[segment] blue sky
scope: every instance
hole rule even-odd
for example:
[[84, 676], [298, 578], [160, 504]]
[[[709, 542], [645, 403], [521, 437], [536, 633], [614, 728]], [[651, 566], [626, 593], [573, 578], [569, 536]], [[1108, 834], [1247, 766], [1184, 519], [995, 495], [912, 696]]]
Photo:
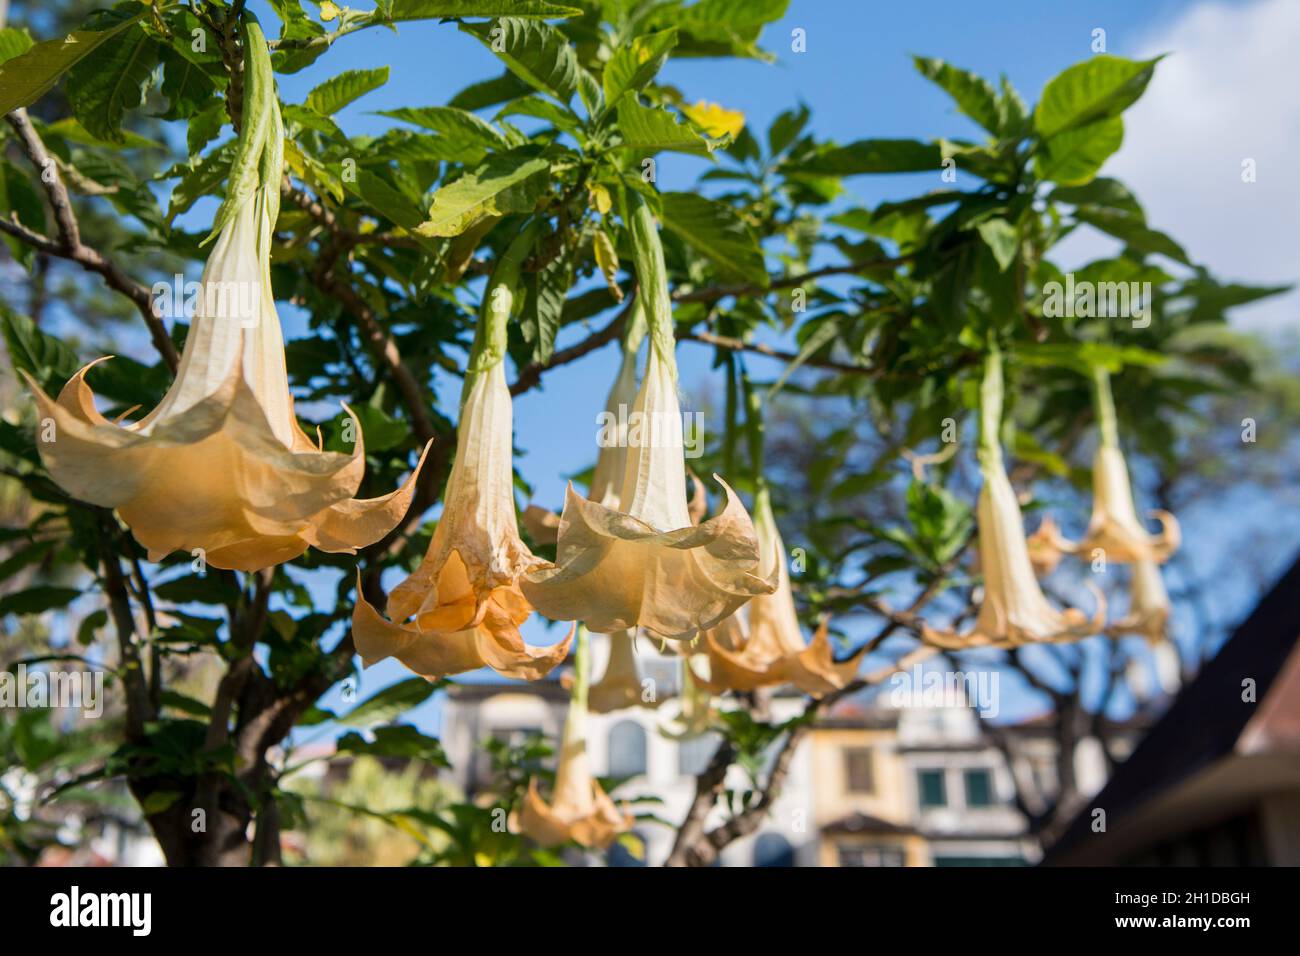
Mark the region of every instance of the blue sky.
[[[669, 62], [663, 77], [680, 88], [688, 100], [709, 99], [745, 113], [752, 130], [760, 136], [776, 114], [803, 101], [813, 108], [812, 130], [843, 142], [865, 137], [974, 137], [974, 126], [954, 112], [948, 98], [914, 71], [911, 54], [939, 57], [994, 78], [1004, 71], [1031, 107], [1044, 83], [1067, 66], [1090, 56], [1094, 29], [1105, 29], [1108, 52], [1129, 56], [1161, 49], [1161, 37], [1196, 12], [1191, 2], [1111, 0], [1081, 4], [1047, 3], [1035, 0], [978, 4], [945, 0], [924, 5], [846, 0], [793, 0], [788, 15], [764, 34], [764, 45], [778, 56], [777, 63], [701, 60]], [[283, 99], [300, 102], [314, 85], [345, 69], [391, 66], [390, 83], [345, 109], [337, 119], [348, 133], [378, 133], [394, 122], [373, 113], [397, 107], [441, 104], [470, 82], [499, 75], [502, 66], [482, 44], [451, 26], [425, 22], [404, 24], [395, 32], [374, 28], [343, 39], [308, 71], [279, 78]], [[515, 405], [516, 444], [523, 454], [518, 464], [543, 505], [557, 507], [562, 499], [564, 476], [588, 465], [594, 458], [595, 417], [615, 370], [616, 350], [609, 347], [548, 377], [546, 387], [523, 396]], [[869, 203], [932, 188], [915, 177], [859, 177], [848, 184], [857, 200]], [[660, 186], [667, 189], [688, 189], [706, 162], [667, 153], [659, 159]], [[699, 383], [709, 374], [710, 349], [686, 342], [679, 349], [684, 381]], [[364, 674], [360, 697], [405, 674], [391, 661]], [[281, 308], [288, 338], [304, 334], [303, 320], [286, 306]], [[261, 0], [251, 4], [273, 36], [279, 22]], [[794, 28], [806, 30], [807, 52], [791, 53], [790, 36]], [[758, 377], [779, 374], [780, 364], [757, 359], [751, 365]], [[1230, 13], [1259, 7], [1247, 2], [1216, 2], [1212, 7]], [[582, 328], [563, 332], [560, 346], [586, 335]], [[532, 639], [545, 643], [559, 635], [531, 629]], [[589, 423], [592, 427], [556, 427], [556, 422]]]

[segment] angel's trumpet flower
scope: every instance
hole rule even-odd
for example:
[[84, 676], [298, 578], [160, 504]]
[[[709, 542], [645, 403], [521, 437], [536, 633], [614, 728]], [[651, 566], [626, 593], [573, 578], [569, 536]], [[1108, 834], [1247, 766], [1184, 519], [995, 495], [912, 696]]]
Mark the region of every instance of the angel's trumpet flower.
[[682, 670], [682, 684], [677, 712], [672, 720], [660, 730], [661, 734], [669, 739], [686, 740], [699, 737], [715, 729], [717, 718], [717, 711], [714, 705], [714, 693], [705, 682], [700, 680], [693, 669], [692, 656], [704, 661], [705, 654], [688, 655]]
[[1031, 643], [1074, 640], [1102, 630], [1105, 615], [1104, 602], [1098, 593], [1099, 611], [1091, 622], [1079, 609], [1058, 610], [1050, 604], [1040, 589], [1029, 554], [1020, 507], [1005, 470], [998, 434], [1002, 415], [1003, 389], [1000, 353], [994, 348], [989, 354], [981, 390], [981, 417], [979, 459], [982, 483], [977, 509], [979, 563], [984, 577], [983, 601], [973, 629], [965, 635], [923, 627], [924, 640], [939, 647], [956, 649], [979, 646], [1012, 647]]
[[504, 372], [507, 329], [522, 264], [532, 244], [535, 230], [527, 229], [517, 237], [495, 267], [486, 291], [464, 385], [455, 461], [445, 490], [443, 510], [424, 560], [387, 598], [388, 621], [359, 594], [352, 621], [356, 648], [366, 665], [393, 656], [417, 674], [434, 679], [487, 666], [508, 677], [534, 680], [546, 675], [567, 657], [573, 635], [552, 646], [535, 647], [525, 643], [518, 629], [532, 610], [517, 586], [523, 573], [546, 563], [532, 554], [519, 535], [513, 492], [512, 457], [512, 404]]
[[[597, 422], [601, 425], [598, 455], [587, 497], [613, 510], [619, 510], [619, 497], [627, 456], [628, 413], [635, 403], [638, 387], [636, 368], [638, 349], [645, 335], [644, 313], [639, 299], [634, 298], [622, 337], [622, 359], [619, 371], [607, 397], [605, 408]], [[557, 541], [560, 516], [541, 506], [530, 504], [522, 514], [523, 523], [537, 544], [553, 544]]]
[[29, 377], [42, 418], [55, 422], [55, 440], [40, 443], [41, 455], [54, 480], [75, 497], [115, 510], [155, 561], [175, 550], [186, 550], [218, 568], [254, 571], [293, 559], [312, 546], [324, 551], [350, 553], [387, 535], [409, 506], [420, 465], [399, 490], [377, 499], [353, 500], [365, 468], [362, 437], [354, 417], [356, 440], [352, 454], [325, 452], [299, 428], [288, 386], [281, 329], [273, 300], [269, 267], [273, 227], [278, 213], [283, 154], [283, 133], [265, 39], [252, 22], [245, 30], [246, 76], [245, 114], [225, 199], [213, 229], [218, 238], [204, 270], [199, 298], [175, 380], [157, 407], [138, 422], [120, 426], [99, 414], [82, 368], [53, 402]]
[[613, 632], [608, 636], [609, 646], [609, 656], [602, 678], [592, 685], [589, 692], [589, 707], [592, 712], [605, 713], [636, 706], [656, 709], [664, 700], [657, 692], [648, 700], [645, 694], [641, 676], [637, 667], [635, 648], [636, 630]]
[[628, 450], [629, 412], [634, 408], [638, 392], [637, 369], [637, 355], [646, 331], [644, 312], [641, 297], [633, 299], [622, 341], [622, 358], [617, 376], [608, 394], [604, 413], [601, 417], [602, 427], [599, 442], [599, 449], [588, 498], [612, 510], [620, 510], [620, 496], [627, 466]]
[[1149, 533], [1137, 514], [1128, 468], [1118, 440], [1116, 415], [1107, 371], [1099, 367], [1094, 370], [1094, 400], [1100, 435], [1099, 445], [1093, 460], [1093, 510], [1083, 540], [1073, 545], [1061, 539], [1055, 545], [1059, 550], [1089, 555], [1100, 549], [1108, 562], [1134, 564], [1144, 561], [1164, 564], [1181, 544], [1180, 528], [1176, 518], [1167, 511], [1159, 510], [1152, 512], [1163, 528], [1157, 536]]
[[622, 833], [630, 829], [634, 821], [630, 815], [618, 808], [591, 773], [587, 749], [586, 728], [588, 709], [588, 670], [589, 634], [580, 626], [575, 653], [575, 673], [569, 707], [564, 726], [552, 800], [548, 803], [538, 792], [536, 776], [531, 779], [514, 827], [545, 847], [557, 846], [571, 841], [588, 848], [605, 849]]
[[719, 479], [727, 500], [721, 514], [694, 527], [687, 506], [682, 421], [678, 400], [671, 311], [662, 249], [651, 213], [639, 196], [630, 192], [632, 243], [650, 337], [648, 363], [629, 424], [627, 456], [617, 510], [583, 498], [569, 487], [558, 533], [556, 567], [531, 572], [522, 583], [523, 593], [540, 612], [556, 620], [583, 620], [591, 630], [607, 633], [641, 626], [662, 639], [687, 640], [731, 614], [753, 596], [775, 590], [775, 580], [760, 577], [758, 545], [751, 520], [729, 486]]
[[1167, 641], [1170, 610], [1170, 602], [1159, 565], [1150, 560], [1138, 560], [1132, 565], [1129, 608], [1124, 617], [1112, 626], [1112, 632], [1142, 635], [1154, 647]]
[[751, 691], [761, 687], [790, 683], [816, 698], [847, 686], [855, 677], [866, 649], [842, 662], [835, 662], [825, 620], [820, 624], [810, 644], [803, 640], [787, 568], [788, 556], [773, 516], [768, 488], [762, 483], [756, 496], [754, 521], [763, 558], [762, 574], [778, 573], [778, 585], [774, 594], [755, 596], [746, 607], [704, 635], [710, 674], [708, 681], [696, 680], [713, 690]]

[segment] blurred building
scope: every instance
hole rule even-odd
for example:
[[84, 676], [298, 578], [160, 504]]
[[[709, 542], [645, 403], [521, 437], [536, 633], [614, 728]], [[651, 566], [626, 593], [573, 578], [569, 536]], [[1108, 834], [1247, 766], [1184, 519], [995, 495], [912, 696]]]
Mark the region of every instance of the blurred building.
[[[1038, 861], [1037, 843], [1027, 835], [1027, 821], [1014, 807], [1013, 768], [981, 732], [977, 715], [959, 700], [951, 706], [892, 706], [884, 693], [871, 701], [845, 700], [818, 723], [800, 745], [778, 800], [758, 832], [724, 849], [721, 866], [853, 866], [1024, 865]], [[639, 653], [638, 662], [665, 700], [658, 709], [632, 708], [589, 718], [588, 746], [595, 774], [630, 778], [614, 795], [621, 801], [650, 795], [664, 802], [645, 808], [674, 825], [683, 818], [695, 793], [695, 776], [704, 770], [719, 741], [715, 733], [684, 734], [679, 722], [680, 658]], [[440, 736], [453, 768], [453, 781], [470, 797], [490, 786], [490, 760], [480, 743], [491, 738], [517, 743], [536, 732], [559, 739], [569, 696], [557, 679], [523, 685], [487, 680], [454, 682], [444, 708]], [[1056, 790], [1056, 740], [1047, 722], [1033, 721], [1005, 729], [1016, 773], [1047, 795]], [[648, 848], [644, 864], [659, 865], [670, 852], [675, 831], [647, 821], [636, 830]], [[1102, 762], [1076, 758], [1075, 768], [1081, 789], [1091, 794], [1105, 783]], [[772, 720], [787, 720], [802, 711], [803, 696], [779, 693], [771, 700]], [[594, 674], [602, 674], [607, 650], [602, 635], [593, 635]], [[733, 766], [725, 785], [741, 791], [751, 785], [743, 769]], [[609, 860], [614, 865], [637, 865], [617, 847]]]
[[1298, 560], [1183, 692], [1105, 787], [1081, 812], [1048, 854], [1047, 863], [1067, 865], [1300, 865], [1300, 623], [1300, 564]]

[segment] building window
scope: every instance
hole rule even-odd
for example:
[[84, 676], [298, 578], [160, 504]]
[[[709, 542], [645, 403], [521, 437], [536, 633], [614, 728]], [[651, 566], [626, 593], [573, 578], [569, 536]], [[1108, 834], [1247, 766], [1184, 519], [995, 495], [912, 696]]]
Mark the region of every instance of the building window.
[[917, 774], [919, 803], [922, 808], [943, 807], [947, 805], [945, 775], [943, 770], [933, 769], [931, 770], [920, 770]]
[[991, 774], [987, 769], [969, 769], [964, 772], [965, 799], [968, 807], [989, 807], [995, 804]]
[[754, 847], [754, 867], [791, 867], [795, 865], [793, 848], [789, 841], [779, 834], [771, 833], [763, 833], [757, 837]]
[[703, 772], [707, 767], [718, 746], [719, 736], [714, 732], [681, 741], [678, 747], [678, 755], [679, 773], [683, 776], [696, 776]]
[[647, 738], [645, 730], [633, 720], [623, 720], [612, 726], [609, 736], [608, 775], [615, 777], [626, 778], [644, 775], [647, 770]]
[[844, 750], [844, 770], [847, 790], [851, 793], [864, 794], [870, 794], [875, 792], [873, 767], [873, 754], [871, 748], [853, 748]]
[[905, 853], [901, 847], [851, 844], [838, 844], [837, 849], [839, 867], [902, 867], [906, 865]]

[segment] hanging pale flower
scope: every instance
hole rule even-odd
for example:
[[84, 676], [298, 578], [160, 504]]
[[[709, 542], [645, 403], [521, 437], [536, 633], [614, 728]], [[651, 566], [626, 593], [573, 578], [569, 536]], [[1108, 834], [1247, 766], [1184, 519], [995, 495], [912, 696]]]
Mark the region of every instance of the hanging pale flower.
[[530, 572], [521, 583], [524, 595], [542, 613], [556, 620], [582, 620], [593, 630], [606, 633], [640, 626], [665, 639], [688, 640], [702, 629], [712, 627], [757, 594], [772, 592], [777, 582], [760, 577], [758, 545], [750, 518], [730, 488], [718, 478], [727, 499], [721, 514], [694, 527], [687, 505], [681, 412], [678, 401], [671, 312], [662, 248], [650, 211], [638, 195], [630, 191], [632, 245], [651, 339], [646, 371], [629, 423], [627, 456], [617, 510], [579, 496], [570, 484], [559, 528], [556, 566]]
[[1170, 605], [1168, 594], [1162, 579], [1161, 568], [1153, 561], [1143, 559], [1133, 563], [1131, 572], [1129, 608], [1124, 617], [1111, 627], [1113, 633], [1126, 633], [1144, 636], [1152, 646], [1167, 642]]
[[1099, 445], [1093, 460], [1093, 510], [1083, 540], [1073, 545], [1061, 538], [1053, 544], [1060, 551], [1074, 553], [1087, 557], [1099, 549], [1109, 563], [1134, 563], [1145, 561], [1163, 564], [1176, 552], [1181, 542], [1180, 528], [1176, 518], [1167, 511], [1159, 510], [1152, 512], [1163, 528], [1158, 535], [1149, 534], [1137, 514], [1128, 468], [1118, 440], [1117, 420], [1107, 370], [1098, 366], [1094, 371], [1094, 402], [1099, 429]]
[[84, 378], [95, 362], [75, 374], [54, 402], [28, 377], [42, 418], [55, 422], [55, 440], [37, 444], [53, 480], [75, 497], [116, 511], [154, 561], [183, 549], [217, 568], [254, 571], [297, 558], [310, 546], [329, 552], [351, 553], [386, 536], [409, 507], [422, 459], [401, 489], [381, 498], [354, 500], [366, 466], [362, 434], [354, 416], [348, 426], [356, 438], [351, 454], [325, 452], [299, 428], [288, 386], [282, 334], [271, 289], [270, 254], [282, 173], [283, 131], [265, 39], [255, 22], [245, 26], [246, 76], [245, 111], [225, 198], [212, 229], [217, 240], [203, 273], [197, 304], [174, 382], [158, 405], [139, 422], [120, 425], [100, 415]]
[[627, 630], [609, 634], [609, 655], [605, 670], [600, 680], [590, 687], [588, 700], [590, 711], [597, 713], [606, 713], [631, 707], [658, 708], [662, 702], [662, 696], [656, 692], [646, 699], [635, 651], [636, 630]]
[[984, 580], [982, 604], [973, 629], [967, 633], [940, 632], [923, 625], [923, 637], [928, 644], [951, 649], [984, 646], [1013, 647], [1032, 643], [1075, 640], [1100, 631], [1104, 627], [1105, 609], [1103, 597], [1097, 593], [1099, 611], [1091, 621], [1079, 609], [1058, 610], [1049, 603], [1039, 587], [1029, 553], [1019, 504], [1006, 473], [998, 436], [1002, 414], [1003, 390], [1001, 357], [995, 346], [989, 353], [980, 395], [980, 446], [978, 455], [983, 485], [979, 495], [977, 511], [979, 561]]
[[575, 672], [568, 711], [563, 731], [553, 793], [549, 804], [539, 793], [536, 776], [531, 779], [519, 813], [512, 821], [512, 828], [528, 836], [544, 847], [558, 846], [571, 841], [588, 848], [605, 849], [622, 833], [631, 829], [634, 819], [614, 803], [591, 773], [587, 745], [589, 635], [584, 627], [579, 626], [575, 654]]
[[[644, 313], [639, 299], [633, 299], [621, 340], [622, 358], [619, 371], [607, 397], [606, 405], [598, 420], [601, 427], [598, 440], [599, 450], [587, 498], [618, 511], [618, 498], [626, 465], [629, 412], [635, 403], [638, 387], [636, 372], [637, 353], [645, 334]], [[530, 504], [522, 513], [522, 521], [536, 544], [553, 544], [557, 541], [560, 516], [538, 505]]]
[[773, 516], [768, 488], [761, 482], [755, 501], [754, 522], [763, 559], [761, 573], [765, 576], [775, 571], [779, 583], [774, 594], [756, 596], [741, 610], [704, 634], [704, 643], [709, 662], [709, 679], [695, 679], [716, 693], [725, 690], [751, 691], [761, 687], [789, 683], [817, 698], [847, 686], [856, 676], [865, 648], [843, 662], [835, 662], [826, 622], [822, 621], [810, 643], [804, 643], [787, 568], [788, 556]]
[[513, 492], [512, 455], [512, 405], [504, 371], [507, 331], [522, 263], [532, 244], [534, 229], [519, 234], [495, 267], [486, 290], [464, 384], [455, 461], [445, 490], [443, 509], [424, 560], [387, 598], [388, 621], [359, 592], [353, 615], [354, 643], [366, 666], [391, 655], [429, 680], [488, 666], [505, 676], [533, 680], [544, 676], [567, 657], [573, 633], [555, 645], [535, 647], [525, 643], [518, 629], [533, 611], [517, 586], [522, 574], [546, 563], [532, 554], [519, 535]]
[[714, 705], [714, 692], [695, 675], [695, 665], [707, 663], [706, 655], [683, 652], [686, 659], [682, 668], [682, 687], [678, 699], [677, 713], [660, 731], [664, 737], [676, 740], [694, 739], [714, 730], [718, 713]]

